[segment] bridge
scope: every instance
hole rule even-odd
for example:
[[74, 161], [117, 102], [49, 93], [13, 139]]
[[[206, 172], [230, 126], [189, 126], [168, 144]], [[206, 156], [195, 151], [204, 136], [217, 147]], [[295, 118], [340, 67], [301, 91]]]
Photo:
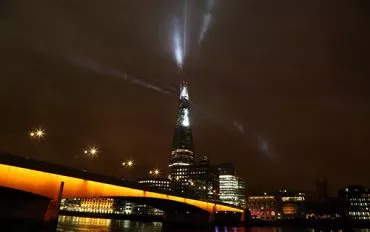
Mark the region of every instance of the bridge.
[[49, 200], [44, 219], [47, 221], [56, 221], [59, 210], [60, 198], [81, 198], [104, 197], [120, 197], [134, 201], [143, 202], [156, 208], [164, 210], [167, 217], [172, 217], [177, 214], [176, 220], [180, 219], [184, 221], [197, 221], [206, 219], [210, 222], [214, 221], [219, 215], [229, 214], [233, 214], [241, 220], [243, 220], [243, 209], [231, 205], [215, 202], [188, 198], [184, 196], [178, 196], [169, 194], [152, 189], [139, 184], [116, 178], [88, 172], [84, 170], [80, 170], [36, 160], [25, 157], [17, 156], [6, 153], [0, 153], [0, 187], [10, 189], [21, 191], [43, 197]]

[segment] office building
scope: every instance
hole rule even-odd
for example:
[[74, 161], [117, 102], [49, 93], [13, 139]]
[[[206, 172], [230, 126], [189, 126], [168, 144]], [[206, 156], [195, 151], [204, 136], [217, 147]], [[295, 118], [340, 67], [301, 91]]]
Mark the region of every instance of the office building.
[[143, 179], [138, 181], [138, 183], [142, 184], [151, 188], [164, 192], [170, 193], [171, 191], [171, 183], [169, 179], [161, 178], [146, 178], [148, 179]]
[[351, 220], [370, 220], [370, 190], [362, 186], [349, 186], [345, 188], [340, 190], [339, 191], [339, 197], [343, 207], [342, 211], [342, 215], [344, 219]]
[[225, 203], [226, 203], [241, 207], [246, 207], [246, 184], [245, 180], [241, 178], [234, 175], [219, 175], [219, 200]]
[[219, 188], [219, 177], [217, 169], [211, 166], [208, 156], [203, 156], [203, 159], [195, 165], [190, 168], [190, 179], [189, 181], [192, 188], [192, 192], [195, 198], [202, 199], [214, 200], [218, 200]]

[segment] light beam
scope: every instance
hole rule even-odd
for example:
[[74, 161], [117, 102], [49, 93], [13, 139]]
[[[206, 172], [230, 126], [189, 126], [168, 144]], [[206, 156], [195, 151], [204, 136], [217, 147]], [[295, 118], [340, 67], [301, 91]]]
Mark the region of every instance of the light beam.
[[210, 27], [212, 20], [212, 15], [209, 13], [208, 13], [203, 16], [203, 18], [202, 27], [199, 39], [199, 45], [201, 44], [207, 32], [209, 27]]
[[212, 23], [213, 19], [213, 17], [212, 12], [216, 4], [216, 0], [208, 0], [207, 3], [201, 26], [201, 30], [199, 38], [199, 45], [201, 44], [204, 38]]
[[186, 54], [187, 48], [187, 43], [186, 45], [187, 39], [187, 8], [188, 8], [187, 4], [187, 0], [185, 0], [184, 5], [185, 3], [184, 10], [184, 24], [183, 41], [183, 60]]
[[132, 76], [130, 76], [126, 73], [116, 69], [114, 69], [107, 67], [102, 66], [101, 64], [95, 61], [86, 59], [80, 56], [73, 54], [69, 54], [65, 56], [70, 62], [77, 65], [88, 69], [97, 73], [120, 79], [140, 86], [149, 89], [162, 93], [169, 95], [173, 95], [170, 92], [163, 89], [155, 85], [149, 83], [136, 77]]
[[176, 17], [174, 20], [174, 24], [173, 39], [173, 49], [176, 62], [178, 67], [181, 69], [183, 68], [183, 61], [184, 55], [182, 49], [181, 37], [180, 30], [180, 26], [178, 21]]

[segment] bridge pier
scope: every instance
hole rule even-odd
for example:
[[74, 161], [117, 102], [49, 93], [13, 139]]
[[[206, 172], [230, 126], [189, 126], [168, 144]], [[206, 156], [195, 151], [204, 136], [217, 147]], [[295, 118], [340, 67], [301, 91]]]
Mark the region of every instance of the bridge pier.
[[216, 211], [214, 215], [214, 218], [213, 223], [219, 225], [238, 225], [245, 220], [242, 213], [229, 211]]
[[216, 208], [214, 205], [212, 211], [209, 216], [209, 220], [208, 220], [210, 224], [214, 223], [215, 219]]
[[60, 209], [60, 207], [62, 196], [64, 186], [64, 182], [61, 182], [60, 185], [58, 196], [58, 198], [54, 200], [55, 199], [50, 200], [44, 217], [44, 227], [43, 231], [46, 232], [56, 231], [58, 222], [58, 218]]

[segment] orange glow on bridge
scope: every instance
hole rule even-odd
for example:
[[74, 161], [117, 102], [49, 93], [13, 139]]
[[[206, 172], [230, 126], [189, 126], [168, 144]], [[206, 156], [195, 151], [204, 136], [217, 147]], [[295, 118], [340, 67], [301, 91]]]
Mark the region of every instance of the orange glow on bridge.
[[163, 199], [191, 205], [202, 209], [211, 213], [215, 211], [230, 211], [243, 213], [242, 209], [219, 204], [170, 195], [126, 187], [99, 182], [87, 180], [56, 174], [13, 166], [10, 165], [0, 164], [0, 185], [4, 187], [20, 190], [47, 197], [51, 199], [57, 199], [60, 183], [64, 182], [63, 198], [80, 198], [103, 197], [139, 197]]

